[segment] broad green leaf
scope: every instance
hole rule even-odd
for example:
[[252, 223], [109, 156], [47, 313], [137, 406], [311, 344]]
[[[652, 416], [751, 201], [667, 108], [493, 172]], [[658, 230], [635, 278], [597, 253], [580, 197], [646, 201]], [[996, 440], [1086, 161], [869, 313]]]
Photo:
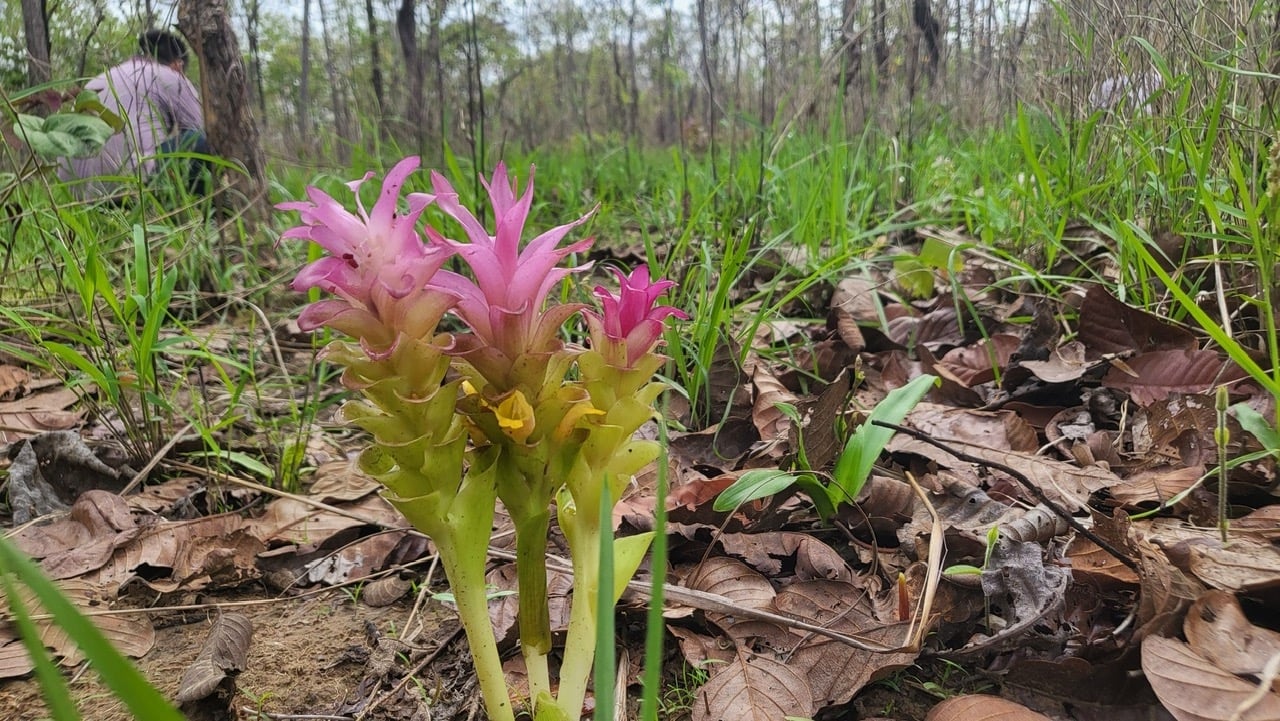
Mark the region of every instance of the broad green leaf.
[[933, 294], [934, 284], [934, 274], [927, 264], [915, 255], [908, 254], [896, 257], [893, 263], [895, 276], [895, 281], [901, 289], [913, 298], [924, 298]]
[[1280, 433], [1257, 411], [1248, 405], [1241, 403], [1233, 407], [1235, 415], [1242, 428], [1253, 435], [1271, 454], [1280, 454]]
[[89, 155], [97, 153], [103, 145], [115, 132], [109, 124], [95, 116], [78, 113], [57, 113], [46, 118], [43, 130], [48, 133], [59, 132], [74, 137], [80, 144], [80, 154]]
[[718, 495], [713, 504], [713, 509], [718, 512], [727, 512], [749, 502], [774, 495], [797, 483], [799, 479], [797, 474], [776, 469], [752, 469], [743, 473], [733, 484], [726, 488]]
[[981, 575], [983, 572], [981, 568], [966, 564], [958, 564], [949, 567], [943, 570], [943, 575]]
[[853, 502], [863, 488], [877, 459], [895, 432], [890, 429], [875, 425], [874, 421], [878, 421], [899, 424], [939, 379], [931, 375], [923, 375], [914, 379], [906, 385], [891, 391], [872, 411], [867, 418], [849, 438], [834, 468], [832, 482], [827, 488], [833, 506]]

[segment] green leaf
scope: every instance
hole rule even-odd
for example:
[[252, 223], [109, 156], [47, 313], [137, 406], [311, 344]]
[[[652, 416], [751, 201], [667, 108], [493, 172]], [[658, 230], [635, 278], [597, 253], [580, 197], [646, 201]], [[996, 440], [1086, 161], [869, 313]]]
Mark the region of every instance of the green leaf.
[[981, 575], [983, 572], [981, 568], [966, 564], [958, 564], [949, 567], [943, 570], [943, 575]]
[[924, 298], [933, 294], [934, 286], [934, 274], [927, 264], [915, 255], [908, 254], [896, 257], [893, 263], [895, 275], [895, 281], [902, 290], [913, 298]]
[[1247, 405], [1242, 403], [1235, 405], [1232, 409], [1242, 428], [1253, 435], [1271, 454], [1280, 454], [1280, 433], [1258, 411]]
[[45, 159], [53, 159], [61, 157], [81, 157], [97, 153], [108, 138], [115, 132], [108, 123], [97, 117], [75, 113], [58, 113], [45, 118], [20, 113], [13, 127], [14, 133], [25, 140], [33, 152]]
[[254, 457], [239, 451], [201, 451], [188, 454], [194, 457], [209, 457], [222, 459], [239, 466], [257, 475], [270, 480], [274, 479], [274, 473], [268, 465]]
[[78, 113], [59, 113], [47, 117], [44, 126], [44, 132], [60, 132], [74, 137], [80, 144], [80, 153], [86, 155], [96, 154], [107, 140], [115, 133], [114, 129], [100, 118], [90, 115]]
[[614, 569], [614, 592], [613, 597], [615, 604], [620, 597], [628, 583], [634, 576], [647, 551], [654, 536], [654, 531], [615, 539], [613, 543]]
[[775, 469], [752, 469], [745, 472], [719, 494], [713, 504], [713, 509], [718, 512], [731, 511], [746, 503], [771, 496], [796, 484], [800, 480], [797, 474]]
[[0, 583], [8, 600], [18, 634], [34, 666], [35, 674], [46, 702], [55, 721], [79, 721], [80, 716], [71, 700], [68, 685], [52, 660], [42, 641], [42, 634], [31, 618], [30, 613], [13, 577], [6, 570], [0, 573]]
[[540, 693], [535, 705], [536, 709], [534, 716], [534, 721], [571, 721], [568, 714], [556, 704], [554, 700], [549, 693], [544, 691]]
[[827, 488], [833, 506], [852, 502], [857, 497], [869, 477], [874, 464], [895, 432], [891, 429], [876, 425], [874, 421], [899, 424], [938, 380], [935, 376], [925, 374], [914, 379], [906, 385], [893, 390], [875, 407], [867, 418], [849, 438], [834, 468], [832, 484]]

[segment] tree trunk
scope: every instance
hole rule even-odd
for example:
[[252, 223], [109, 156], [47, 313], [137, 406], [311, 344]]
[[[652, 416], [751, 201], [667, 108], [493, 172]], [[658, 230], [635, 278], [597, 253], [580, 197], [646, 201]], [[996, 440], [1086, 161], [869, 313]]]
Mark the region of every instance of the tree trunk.
[[926, 52], [926, 79], [929, 85], [934, 86], [941, 56], [941, 31], [940, 24], [933, 14], [929, 0], [912, 0], [912, 15], [913, 21], [923, 40]]
[[311, 4], [310, 0], [303, 0], [303, 8], [301, 24], [300, 73], [300, 85], [298, 107], [298, 116], [299, 136], [305, 146], [310, 146], [313, 135], [310, 116], [310, 107], [311, 103], [310, 92], [311, 59], [310, 46], [310, 12]]
[[638, 77], [638, 59], [635, 40], [637, 20], [640, 13], [636, 0], [632, 0], [628, 20], [628, 32], [627, 47], [629, 68], [630, 72], [629, 83], [628, 133], [636, 142], [640, 142], [639, 131], [639, 100], [641, 92]]
[[376, 19], [372, 0], [365, 0], [365, 8], [370, 44], [370, 57], [371, 79], [378, 115], [378, 130], [380, 137], [386, 137], [384, 88]]
[[402, 0], [396, 19], [396, 27], [409, 79], [409, 88], [405, 98], [405, 117], [413, 134], [413, 146], [418, 153], [422, 153], [426, 145], [426, 115], [423, 97], [425, 82], [425, 65], [423, 55], [417, 43], [416, 9], [414, 0]]
[[216, 154], [242, 166], [243, 172], [223, 172], [218, 200], [219, 208], [242, 214], [247, 237], [257, 237], [257, 225], [265, 219], [267, 206], [265, 160], [258, 127], [254, 121], [247, 78], [225, 0], [178, 0], [178, 28], [191, 44], [200, 62], [206, 129], [210, 145]]
[[857, 0], [842, 0], [842, 19], [840, 39], [842, 44], [839, 81], [842, 97], [847, 96], [850, 86], [859, 73], [861, 66], [861, 42], [855, 29], [855, 22], [857, 10]]
[[335, 132], [339, 140], [335, 147], [339, 163], [345, 166], [349, 159], [351, 147], [355, 139], [348, 106], [343, 90], [344, 86], [335, 66], [333, 45], [330, 35], [324, 0], [316, 0], [321, 22], [322, 38], [325, 54], [324, 66], [327, 80], [329, 84]]
[[[430, 10], [425, 58], [425, 64], [434, 69], [434, 94], [433, 103], [437, 110], [434, 129], [438, 145], [438, 155], [432, 160], [443, 164], [446, 154], [447, 139], [446, 128], [445, 70], [442, 60], [442, 42], [441, 29], [444, 14], [448, 5], [447, 0], [435, 0]], [[425, 107], [427, 103], [424, 98], [418, 97], [418, 103]]]
[[27, 81], [30, 86], [38, 85], [49, 82], [52, 78], [50, 41], [48, 31], [48, 12], [46, 0], [22, 0], [21, 4], [27, 57]]
[[259, 48], [260, 16], [260, 0], [251, 0], [248, 9], [248, 19], [246, 33], [250, 51], [250, 60], [253, 73], [259, 111], [263, 125], [267, 124], [267, 110], [264, 85], [261, 54]]
[[873, 8], [874, 17], [873, 22], [873, 47], [876, 63], [877, 92], [882, 96], [889, 90], [889, 49], [887, 39], [887, 10], [885, 0], [875, 0]]

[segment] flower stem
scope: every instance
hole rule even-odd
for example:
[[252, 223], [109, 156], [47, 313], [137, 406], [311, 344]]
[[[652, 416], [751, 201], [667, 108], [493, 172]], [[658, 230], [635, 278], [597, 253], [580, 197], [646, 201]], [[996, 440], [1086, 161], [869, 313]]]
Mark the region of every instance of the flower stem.
[[488, 600], [484, 575], [486, 556], [482, 553], [460, 553], [442, 538], [434, 538], [453, 593], [459, 616], [467, 638], [488, 716], [491, 721], [514, 721], [514, 714], [488, 610]]
[[542, 693], [550, 695], [551, 687], [547, 656], [552, 647], [550, 627], [548, 589], [545, 557], [550, 518], [548, 507], [544, 502], [542, 508], [531, 513], [522, 513], [515, 519], [520, 642], [528, 676], [531, 702], [536, 703]]
[[573, 519], [577, 526], [572, 535], [573, 544], [572, 557], [574, 576], [573, 596], [563, 662], [560, 671], [560, 683], [557, 704], [575, 721], [581, 717], [588, 679], [590, 678], [595, 654], [597, 622], [596, 605], [599, 592], [600, 528], [592, 512]]

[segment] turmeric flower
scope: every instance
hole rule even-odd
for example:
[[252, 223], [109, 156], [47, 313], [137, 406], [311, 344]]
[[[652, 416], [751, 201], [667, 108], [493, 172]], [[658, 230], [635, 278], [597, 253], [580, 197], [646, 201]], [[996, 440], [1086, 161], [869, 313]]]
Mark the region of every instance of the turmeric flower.
[[385, 176], [378, 199], [369, 211], [359, 199], [358, 190], [374, 173], [347, 184], [356, 195], [358, 214], [351, 213], [329, 195], [315, 187], [307, 187], [308, 200], [280, 203], [278, 209], [299, 211], [303, 225], [285, 231], [280, 238], [312, 240], [330, 253], [304, 267], [292, 283], [294, 290], [305, 291], [314, 287], [338, 296], [309, 305], [298, 318], [299, 327], [308, 331], [325, 325], [361, 340], [367, 348], [388, 349], [401, 334], [420, 338], [432, 333], [441, 316], [456, 300], [452, 293], [426, 286], [453, 251], [442, 245], [426, 246], [414, 227], [423, 211], [435, 198], [427, 193], [408, 194], [408, 212], [399, 214], [397, 206], [405, 180], [419, 166], [419, 158], [410, 156], [396, 164]]
[[543, 306], [550, 291], [568, 274], [588, 269], [589, 264], [571, 268], [556, 267], [569, 255], [585, 250], [594, 242], [589, 238], [559, 248], [567, 233], [590, 218], [591, 213], [536, 236], [521, 249], [521, 240], [534, 196], [532, 174], [523, 194], [517, 198], [515, 180], [509, 177], [505, 165], [500, 163], [489, 180], [482, 179], [495, 214], [495, 228], [492, 236], [470, 210], [462, 206], [451, 184], [437, 172], [432, 175], [436, 206], [462, 226], [468, 241], [450, 240], [429, 227], [426, 231], [435, 242], [449, 247], [466, 261], [475, 280], [445, 270], [436, 275], [433, 284], [458, 295], [456, 311], [482, 344], [500, 352], [510, 362], [523, 353], [546, 351], [566, 318], [578, 309], [574, 306], [558, 306], [543, 313]]
[[600, 285], [593, 292], [601, 301], [602, 312], [584, 311], [591, 333], [593, 346], [613, 362], [628, 367], [633, 367], [638, 359], [653, 350], [661, 336], [666, 318], [671, 316], [688, 320], [688, 314], [672, 306], [655, 305], [658, 299], [666, 290], [675, 286], [672, 280], [650, 280], [648, 265], [640, 265], [627, 276], [615, 270], [620, 283], [619, 293], [615, 295]]

